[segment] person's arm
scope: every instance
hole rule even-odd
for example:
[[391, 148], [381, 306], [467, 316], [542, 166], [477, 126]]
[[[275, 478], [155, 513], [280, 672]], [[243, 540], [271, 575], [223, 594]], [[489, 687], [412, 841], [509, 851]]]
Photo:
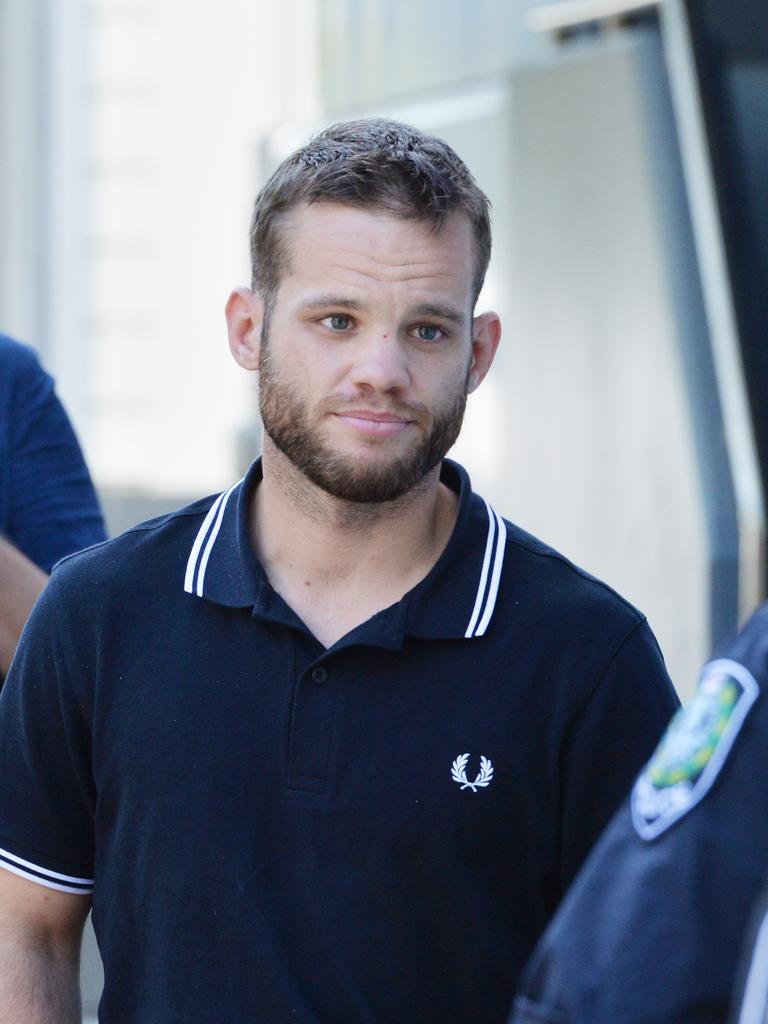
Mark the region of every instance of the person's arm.
[[81, 930], [88, 911], [94, 880], [94, 824], [97, 793], [93, 772], [91, 671], [93, 643], [91, 633], [92, 605], [84, 606], [91, 595], [87, 582], [73, 586], [65, 581], [76, 573], [76, 558], [56, 569], [26, 622], [0, 698], [0, 1023], [19, 1024], [79, 1024], [78, 965]]
[[50, 572], [54, 564], [68, 554], [104, 540], [106, 535], [97, 497], [77, 439], [67, 414], [56, 394], [53, 380], [42, 368], [32, 352], [18, 345], [16, 368], [8, 415], [9, 429], [3, 455], [6, 461], [5, 484], [8, 490], [6, 516], [2, 529], [6, 537], [22, 552], [45, 572]]
[[57, 891], [19, 877], [5, 870], [0, 870], [0, 1020], [22, 1024], [80, 1024], [79, 960], [82, 931], [90, 906], [90, 897]]
[[47, 581], [47, 575], [10, 543], [0, 535], [0, 678], [7, 674], [22, 630], [31, 609]]

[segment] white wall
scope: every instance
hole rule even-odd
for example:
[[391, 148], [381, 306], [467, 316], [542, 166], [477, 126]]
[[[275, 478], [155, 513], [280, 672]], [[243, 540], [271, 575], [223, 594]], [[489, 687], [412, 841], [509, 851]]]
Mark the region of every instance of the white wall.
[[89, 157], [87, 283], [89, 416], [88, 447], [96, 480], [109, 489], [137, 489], [156, 494], [197, 494], [221, 488], [236, 476], [236, 435], [254, 416], [252, 386], [228, 355], [222, 310], [230, 289], [248, 282], [247, 235], [251, 201], [260, 183], [258, 154], [260, 135], [280, 117], [282, 84], [280, 76], [281, 18], [279, 8], [266, 2], [182, 0], [96, 0], [91, 6], [88, 124]]

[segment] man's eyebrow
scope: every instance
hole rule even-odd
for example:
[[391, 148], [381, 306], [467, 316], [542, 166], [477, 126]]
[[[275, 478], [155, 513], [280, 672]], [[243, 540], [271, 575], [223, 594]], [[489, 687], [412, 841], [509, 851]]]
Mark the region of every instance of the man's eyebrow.
[[435, 317], [454, 324], [458, 326], [463, 326], [466, 322], [466, 316], [459, 310], [450, 306], [431, 304], [422, 304], [411, 311], [411, 315], [417, 317]]
[[298, 312], [310, 312], [316, 310], [332, 308], [342, 308], [355, 311], [359, 311], [364, 308], [363, 304], [357, 300], [352, 299], [329, 293], [311, 297], [302, 302], [298, 307]]

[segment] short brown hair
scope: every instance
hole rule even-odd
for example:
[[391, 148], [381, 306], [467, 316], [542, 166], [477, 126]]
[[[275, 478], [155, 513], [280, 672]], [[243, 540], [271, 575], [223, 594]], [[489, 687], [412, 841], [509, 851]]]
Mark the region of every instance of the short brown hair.
[[467, 216], [473, 226], [475, 245], [474, 301], [481, 290], [490, 257], [491, 234], [488, 198], [479, 188], [465, 164], [446, 143], [404, 123], [382, 119], [365, 119], [334, 124], [323, 131], [281, 163], [256, 197], [250, 231], [252, 287], [268, 300], [274, 295], [287, 259], [278, 229], [281, 216], [302, 203], [337, 202], [360, 207], [378, 207], [403, 217], [412, 217], [430, 224], [436, 232], [450, 213], [459, 212]]

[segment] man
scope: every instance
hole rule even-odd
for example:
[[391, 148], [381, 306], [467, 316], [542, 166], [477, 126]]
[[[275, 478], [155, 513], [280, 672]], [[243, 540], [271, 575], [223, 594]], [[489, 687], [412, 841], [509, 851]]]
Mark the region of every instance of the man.
[[7, 672], [23, 625], [55, 562], [66, 554], [103, 540], [106, 536], [98, 502], [76, 438], [66, 414], [55, 393], [52, 379], [45, 373], [32, 350], [0, 334], [0, 681]]
[[745, 975], [743, 1006], [738, 1016], [729, 1017], [740, 952], [755, 900], [768, 879], [768, 708], [764, 700], [768, 678], [768, 608], [766, 604], [703, 671], [697, 692], [688, 707], [675, 718], [657, 751], [636, 782], [630, 800], [615, 817], [570, 892], [527, 968], [513, 1018], [515, 1024], [590, 1022], [594, 1024], [726, 1024], [765, 1024], [768, 1001], [765, 901], [755, 931], [753, 969]]
[[442, 458], [458, 435], [466, 399], [490, 369], [501, 332], [496, 314], [472, 315], [490, 253], [489, 204], [464, 165], [446, 144], [395, 122], [365, 121], [332, 127], [282, 163], [256, 200], [252, 228], [253, 288], [233, 291], [226, 308], [230, 347], [240, 365], [259, 374], [264, 456], [230, 489], [61, 565], [31, 621], [0, 709], [0, 833], [4, 838], [1, 930], [13, 960], [0, 1009], [17, 1021], [47, 1019], [46, 999], [74, 1021], [76, 999], [72, 965], [91, 887], [94, 923], [105, 966], [104, 1021], [407, 1022], [502, 1021], [520, 967], [601, 827], [655, 743], [675, 701], [646, 620], [614, 593], [503, 519], [472, 491], [465, 471]]

